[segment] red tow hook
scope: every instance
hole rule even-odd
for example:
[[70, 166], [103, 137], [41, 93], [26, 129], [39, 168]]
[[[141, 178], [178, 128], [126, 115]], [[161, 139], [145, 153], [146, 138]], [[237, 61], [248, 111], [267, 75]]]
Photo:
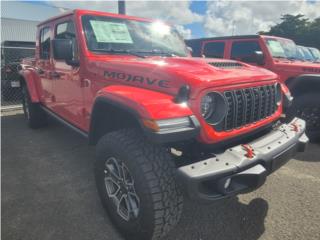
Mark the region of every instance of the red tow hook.
[[244, 155], [249, 158], [253, 158], [255, 156], [254, 151], [254, 150], [251, 146], [246, 144], [242, 144], [242, 146], [247, 153]]
[[299, 131], [299, 127], [297, 123], [295, 122], [293, 123], [291, 123], [292, 129], [292, 131], [297, 132]]

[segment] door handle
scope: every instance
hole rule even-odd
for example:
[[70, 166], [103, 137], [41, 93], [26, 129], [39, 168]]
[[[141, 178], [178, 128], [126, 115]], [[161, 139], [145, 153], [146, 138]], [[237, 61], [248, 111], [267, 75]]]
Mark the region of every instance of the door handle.
[[80, 87], [90, 87], [91, 83], [92, 82], [88, 79], [84, 79], [82, 80], [80, 85], [82, 86]]
[[49, 74], [51, 78], [60, 78], [60, 74], [57, 72], [50, 72], [50, 74]]

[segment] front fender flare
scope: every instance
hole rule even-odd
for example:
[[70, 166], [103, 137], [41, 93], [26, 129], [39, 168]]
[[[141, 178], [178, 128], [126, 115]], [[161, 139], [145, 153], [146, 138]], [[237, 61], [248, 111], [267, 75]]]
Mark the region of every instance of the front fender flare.
[[129, 86], [114, 85], [103, 88], [99, 91], [96, 99], [103, 97], [128, 109], [135, 112], [139, 116], [142, 118], [156, 120], [183, 117], [193, 115], [193, 113], [189, 107], [184, 103], [175, 103], [173, 96], [158, 92], [146, 89], [133, 87]]
[[304, 75], [300, 75], [287, 81], [287, 86], [294, 97], [295, 96], [303, 94], [301, 93], [310, 92], [320, 92], [320, 75], [318, 74], [302, 74]]
[[[143, 120], [156, 120], [171, 119], [185, 117], [190, 117], [192, 121], [197, 122], [192, 116], [193, 114], [190, 108], [185, 104], [174, 103], [174, 97], [163, 93], [156, 92], [151, 90], [127, 86], [112, 85], [104, 88], [99, 91], [96, 97], [91, 114], [91, 118], [89, 134], [89, 140], [90, 144], [95, 144], [102, 133], [99, 133], [99, 115], [101, 118], [101, 114], [109, 114], [101, 112], [106, 108], [101, 108], [101, 104], [107, 106], [115, 107], [127, 114], [128, 118], [136, 120], [143, 131], [150, 140], [156, 142], [170, 142], [189, 139], [196, 135], [199, 127], [182, 132], [174, 132], [158, 133], [154, 132], [143, 124]], [[104, 123], [108, 125], [113, 123]]]

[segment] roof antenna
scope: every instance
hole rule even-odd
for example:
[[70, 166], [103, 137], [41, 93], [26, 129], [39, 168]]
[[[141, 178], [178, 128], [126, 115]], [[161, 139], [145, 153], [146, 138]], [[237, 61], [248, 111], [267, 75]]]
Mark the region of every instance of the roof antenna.
[[125, 15], [126, 13], [125, 4], [125, 0], [118, 0], [118, 13], [121, 14]]

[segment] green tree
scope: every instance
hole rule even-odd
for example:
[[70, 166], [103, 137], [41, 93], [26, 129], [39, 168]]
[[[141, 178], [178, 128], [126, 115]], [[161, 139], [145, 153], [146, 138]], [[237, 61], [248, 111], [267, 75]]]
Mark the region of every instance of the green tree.
[[271, 27], [269, 31], [265, 32], [259, 32], [259, 34], [272, 35], [291, 39], [299, 45], [309, 46], [314, 47], [320, 48], [320, 18], [316, 18], [315, 20], [311, 21], [302, 14], [294, 15], [286, 14], [281, 17], [281, 22]]

